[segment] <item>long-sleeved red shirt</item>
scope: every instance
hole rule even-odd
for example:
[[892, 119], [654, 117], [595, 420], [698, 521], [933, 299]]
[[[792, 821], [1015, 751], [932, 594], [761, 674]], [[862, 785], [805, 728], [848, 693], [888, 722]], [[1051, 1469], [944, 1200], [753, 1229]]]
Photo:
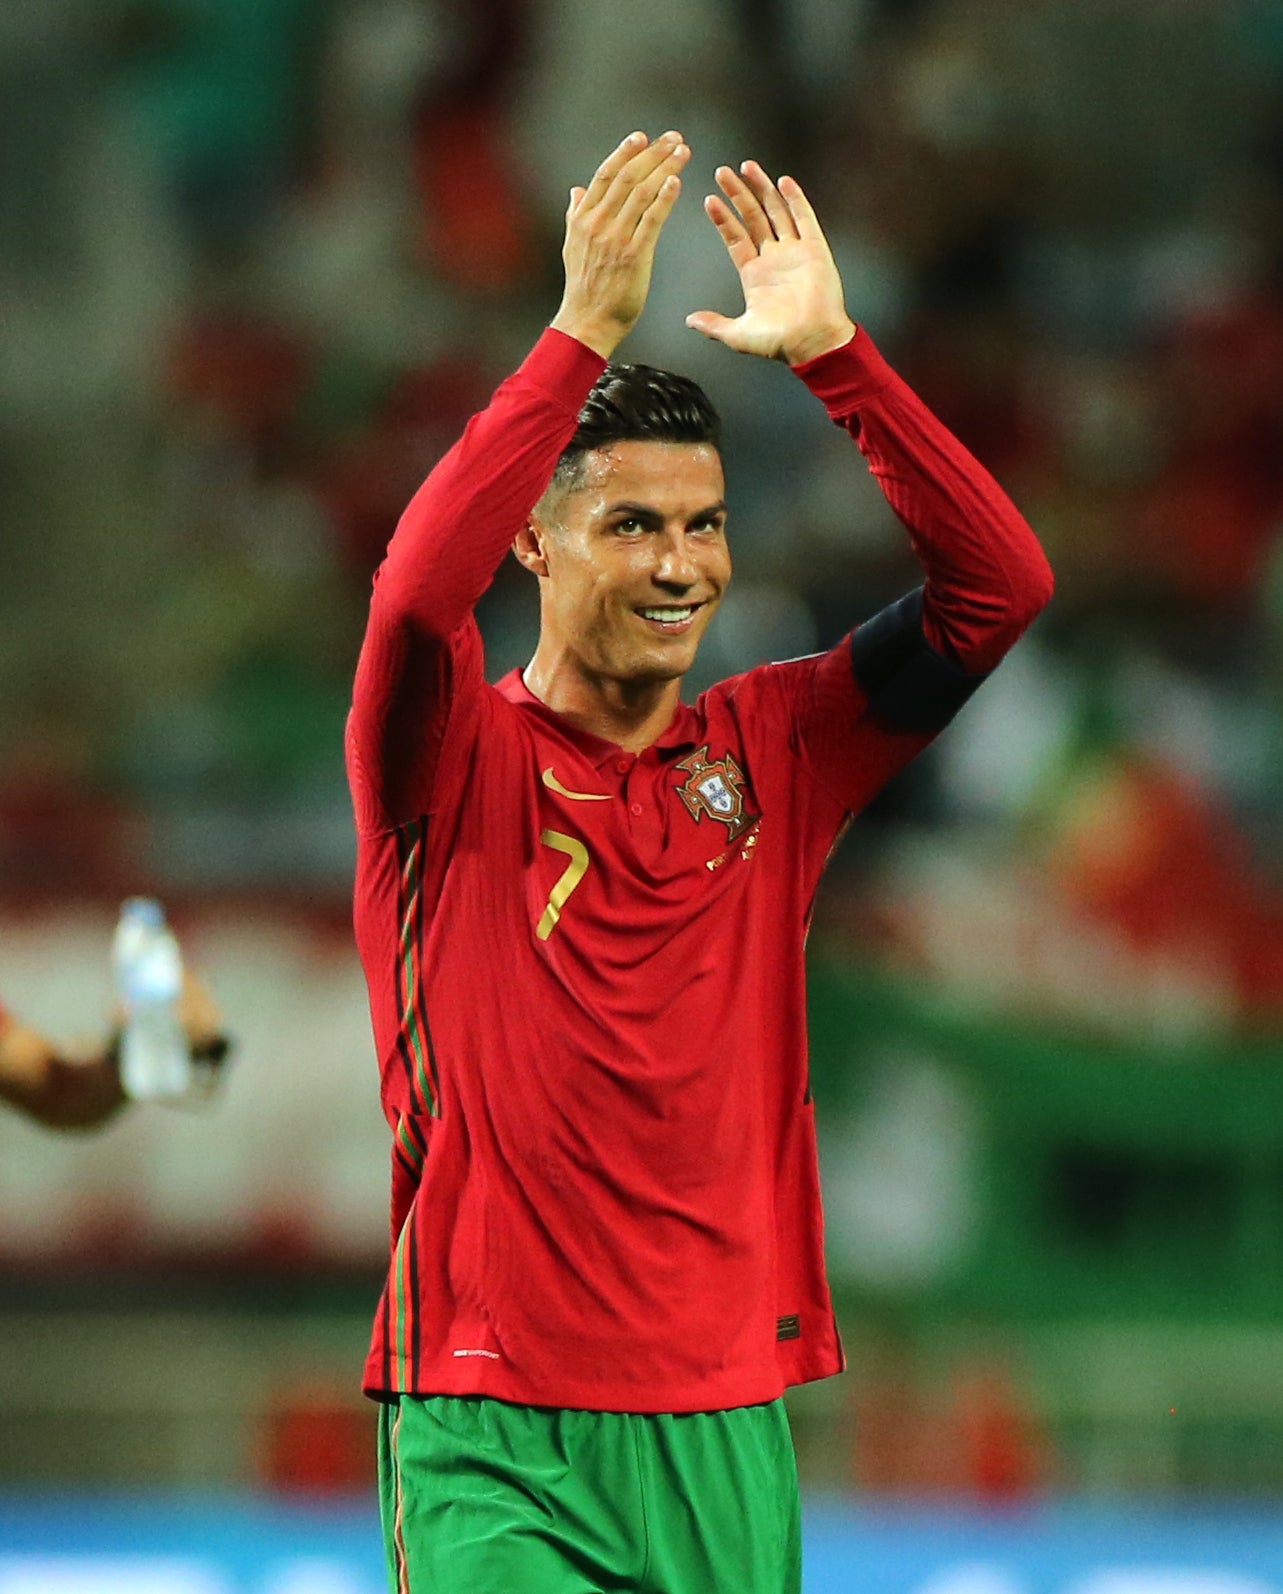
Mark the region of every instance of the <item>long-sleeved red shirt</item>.
[[812, 1104], [808, 1092], [803, 945], [821, 870], [847, 820], [937, 732], [1048, 599], [1051, 575], [1031, 531], [995, 483], [888, 368], [864, 333], [797, 372], [856, 442], [909, 531], [926, 573], [925, 588], [875, 617], [829, 653], [750, 670], [683, 706], [658, 742], [637, 755], [577, 729], [530, 695], [517, 673], [487, 685], [473, 608], [550, 477], [603, 360], [551, 329], [427, 479], [401, 521], [376, 580], [346, 747], [359, 839], [355, 916], [393, 1141], [392, 1262], [365, 1374], [369, 1393], [480, 1394], [540, 1405], [646, 1412], [719, 1409], [763, 1401], [843, 1365], [825, 1277]]

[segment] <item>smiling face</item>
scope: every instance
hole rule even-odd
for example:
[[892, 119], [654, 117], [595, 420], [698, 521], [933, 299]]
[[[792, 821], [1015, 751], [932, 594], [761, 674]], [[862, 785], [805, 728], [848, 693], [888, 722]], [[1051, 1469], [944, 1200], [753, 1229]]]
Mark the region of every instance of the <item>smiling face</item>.
[[730, 579], [731, 565], [725, 532], [724, 476], [720, 456], [714, 445], [628, 440], [586, 453], [570, 485], [553, 488], [537, 508], [529, 531], [518, 543], [518, 557], [541, 577], [541, 644], [574, 664], [586, 678], [638, 684], [679, 679], [692, 667], [699, 644]]

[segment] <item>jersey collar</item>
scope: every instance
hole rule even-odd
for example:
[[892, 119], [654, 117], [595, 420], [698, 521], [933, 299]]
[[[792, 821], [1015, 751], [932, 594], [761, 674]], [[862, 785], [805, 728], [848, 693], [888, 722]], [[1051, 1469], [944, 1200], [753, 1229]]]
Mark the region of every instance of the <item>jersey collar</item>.
[[660, 761], [697, 746], [698, 715], [690, 705], [680, 703], [666, 731], [642, 753], [634, 755], [617, 744], [584, 730], [551, 709], [533, 694], [525, 684], [520, 668], [514, 668], [496, 683], [496, 690], [512, 704], [537, 715], [580, 749], [589, 762], [598, 768], [623, 756]]

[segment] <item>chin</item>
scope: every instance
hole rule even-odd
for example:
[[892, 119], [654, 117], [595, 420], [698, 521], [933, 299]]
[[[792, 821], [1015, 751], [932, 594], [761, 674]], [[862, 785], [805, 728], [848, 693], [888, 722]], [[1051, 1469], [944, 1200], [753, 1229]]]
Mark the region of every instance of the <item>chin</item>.
[[697, 649], [692, 648], [668, 649], [633, 660], [618, 672], [616, 678], [640, 684], [646, 681], [660, 683], [682, 679], [694, 665]]

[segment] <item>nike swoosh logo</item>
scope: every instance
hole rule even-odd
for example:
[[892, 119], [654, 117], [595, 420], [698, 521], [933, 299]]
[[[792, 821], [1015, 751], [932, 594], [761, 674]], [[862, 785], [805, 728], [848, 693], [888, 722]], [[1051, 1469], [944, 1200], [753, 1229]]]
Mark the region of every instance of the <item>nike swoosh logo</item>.
[[561, 784], [554, 775], [553, 768], [550, 766], [542, 772], [541, 778], [544, 785], [552, 791], [569, 799], [583, 801], [611, 801], [611, 794], [584, 793], [570, 790]]

